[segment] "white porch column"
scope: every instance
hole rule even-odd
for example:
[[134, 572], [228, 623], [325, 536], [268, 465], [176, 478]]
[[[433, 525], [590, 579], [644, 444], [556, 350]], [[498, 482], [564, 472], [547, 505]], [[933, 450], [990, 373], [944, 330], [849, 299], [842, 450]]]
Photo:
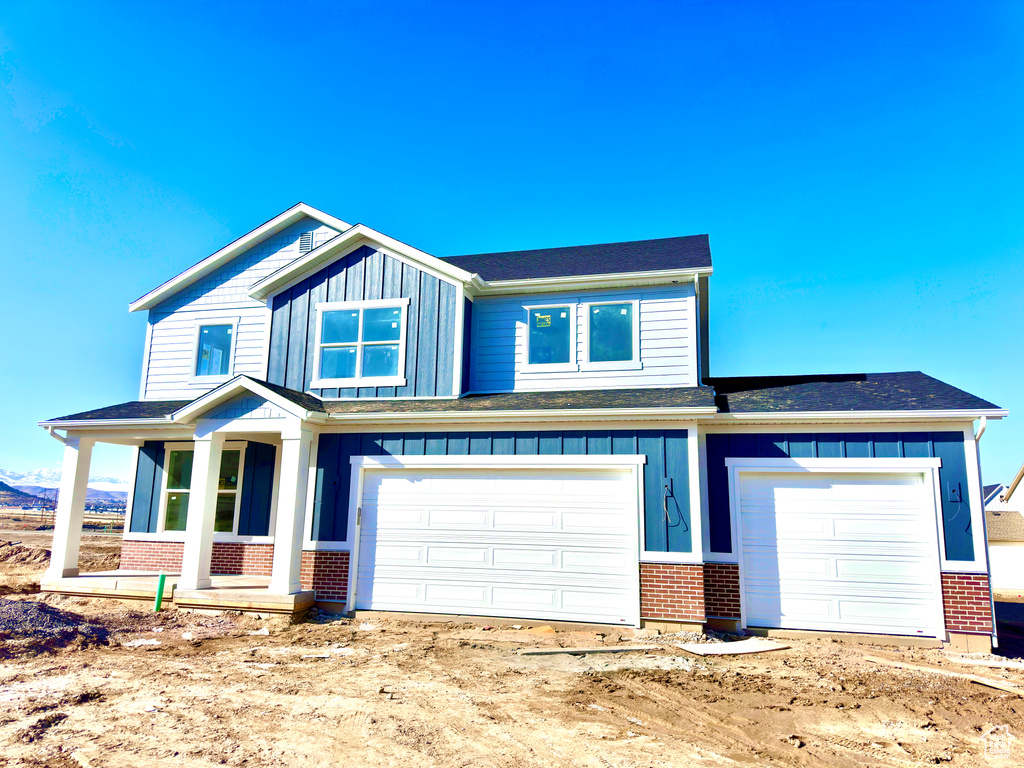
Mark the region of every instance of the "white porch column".
[[79, 575], [78, 564], [84, 512], [92, 450], [95, 440], [69, 437], [64, 440], [65, 445], [60, 488], [55, 520], [51, 559], [47, 572], [48, 578], [60, 578]]
[[282, 434], [282, 443], [280, 484], [276, 517], [272, 576], [269, 591], [275, 594], [293, 594], [301, 591], [300, 573], [304, 527], [306, 494], [312, 444], [314, 433], [304, 429], [296, 429], [294, 433]]
[[200, 434], [197, 430], [194, 450], [181, 577], [177, 588], [184, 590], [209, 588], [211, 584], [210, 574], [215, 514], [222, 451], [225, 438], [224, 434], [215, 432]]

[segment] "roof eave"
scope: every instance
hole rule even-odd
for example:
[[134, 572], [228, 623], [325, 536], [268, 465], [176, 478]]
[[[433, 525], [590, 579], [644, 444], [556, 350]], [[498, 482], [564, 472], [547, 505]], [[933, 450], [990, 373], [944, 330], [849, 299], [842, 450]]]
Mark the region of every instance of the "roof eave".
[[350, 224], [301, 202], [287, 210], [201, 261], [155, 289], [129, 304], [129, 312], [151, 309], [170, 296], [212, 272], [245, 250], [279, 232], [304, 217], [312, 218], [341, 232], [351, 228]]
[[543, 293], [561, 290], [584, 290], [642, 285], [669, 284], [675, 282], [691, 282], [700, 276], [713, 274], [712, 266], [673, 270], [642, 271], [591, 275], [576, 275], [542, 278], [492, 281], [480, 280], [473, 282], [468, 289], [476, 296], [533, 293]]
[[781, 422], [873, 422], [896, 421], [972, 421], [983, 416], [992, 419], [1001, 419], [1008, 415], [1007, 409], [949, 409], [951, 410], [826, 411], [773, 412], [769, 411], [729, 413], [719, 413], [714, 417], [714, 421], [758, 422], [768, 423]]
[[714, 407], [645, 407], [639, 408], [544, 409], [422, 412], [385, 412], [329, 413], [328, 422], [343, 422], [347, 424], [398, 422], [405, 424], [426, 424], [456, 422], [479, 424], [521, 422], [540, 423], [553, 422], [557, 423], [580, 422], [645, 420], [649, 421], [691, 419], [712, 415], [717, 411]]
[[53, 420], [38, 422], [38, 426], [48, 429], [53, 428], [61, 429], [108, 428], [135, 427], [169, 425], [173, 424], [169, 416], [156, 418], [138, 419], [97, 419], [75, 420]]

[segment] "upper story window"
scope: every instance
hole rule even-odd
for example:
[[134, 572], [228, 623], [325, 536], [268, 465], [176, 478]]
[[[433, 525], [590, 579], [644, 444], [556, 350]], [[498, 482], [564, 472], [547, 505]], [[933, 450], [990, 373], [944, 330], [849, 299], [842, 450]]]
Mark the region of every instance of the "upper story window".
[[584, 305], [585, 311], [583, 368], [589, 370], [604, 370], [640, 367], [639, 352], [639, 334], [638, 301], [592, 303]]
[[576, 321], [574, 304], [525, 307], [527, 314], [526, 369], [540, 371], [568, 371], [577, 369], [576, 356]]
[[317, 320], [315, 367], [311, 388], [367, 386], [405, 386], [405, 354], [409, 298], [402, 299], [316, 304]]
[[201, 379], [205, 381], [230, 378], [232, 371], [232, 360], [237, 323], [233, 321], [213, 321], [197, 326], [196, 332], [193, 380]]

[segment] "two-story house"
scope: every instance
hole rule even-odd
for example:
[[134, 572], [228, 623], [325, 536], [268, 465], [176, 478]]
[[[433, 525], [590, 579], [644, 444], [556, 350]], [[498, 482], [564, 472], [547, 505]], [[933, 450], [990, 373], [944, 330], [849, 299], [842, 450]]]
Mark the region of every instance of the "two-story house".
[[[180, 606], [294, 612], [318, 602], [333, 610], [377, 610], [623, 624], [734, 625], [981, 639], [993, 633], [974, 420], [1004, 416], [995, 405], [918, 372], [784, 377], [714, 378], [709, 373], [709, 280], [712, 270], [708, 236], [436, 258], [358, 223], [353, 226], [300, 203], [130, 304], [149, 315], [139, 400], [41, 422], [67, 446], [52, 560], [43, 589], [77, 594], [154, 595], [155, 573], [171, 573], [166, 595]], [[90, 448], [98, 441], [136, 446], [136, 470], [118, 573], [79, 575], [77, 561]]]

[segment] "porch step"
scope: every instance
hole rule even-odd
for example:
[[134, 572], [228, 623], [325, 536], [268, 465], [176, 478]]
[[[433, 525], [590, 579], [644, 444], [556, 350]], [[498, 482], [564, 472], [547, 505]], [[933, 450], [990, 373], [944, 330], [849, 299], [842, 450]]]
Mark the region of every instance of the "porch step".
[[173, 601], [176, 607], [187, 610], [212, 610], [216, 611], [231, 610], [264, 614], [294, 614], [307, 610], [315, 604], [315, 591], [304, 591], [289, 595], [270, 594], [263, 590], [218, 588], [203, 590], [174, 590]]

